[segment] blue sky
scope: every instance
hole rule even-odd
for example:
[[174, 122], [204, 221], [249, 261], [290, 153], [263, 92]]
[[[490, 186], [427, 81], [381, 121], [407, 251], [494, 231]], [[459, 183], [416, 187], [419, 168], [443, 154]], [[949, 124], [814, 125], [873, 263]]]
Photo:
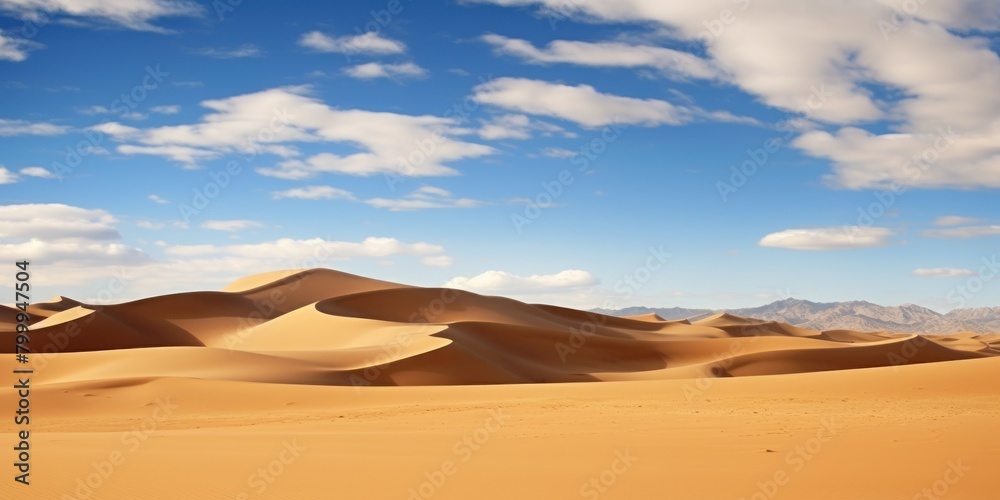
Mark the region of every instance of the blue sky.
[[32, 259], [37, 301], [55, 295], [115, 301], [193, 289], [217, 289], [239, 276], [276, 269], [319, 265], [382, 279], [427, 286], [449, 286], [575, 307], [630, 306], [743, 307], [792, 296], [816, 301], [865, 300], [888, 305], [916, 303], [938, 310], [1000, 304], [1000, 285], [993, 280], [1000, 230], [996, 190], [1000, 186], [999, 7], [993, 2], [965, 0], [944, 5], [882, 1], [803, 6], [790, 0], [761, 4], [744, 0], [706, 2], [521, 0], [244, 3], [131, 0], [116, 2], [0, 0], [0, 252], [5, 260]]

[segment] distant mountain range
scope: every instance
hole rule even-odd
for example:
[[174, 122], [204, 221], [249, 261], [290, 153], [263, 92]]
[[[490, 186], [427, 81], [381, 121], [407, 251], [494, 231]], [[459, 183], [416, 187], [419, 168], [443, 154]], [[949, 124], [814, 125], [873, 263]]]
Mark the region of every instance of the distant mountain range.
[[846, 329], [860, 331], [877, 331], [921, 333], [952, 333], [966, 331], [981, 333], [1000, 332], [1000, 307], [990, 307], [958, 309], [942, 314], [917, 305], [883, 306], [864, 301], [821, 303], [789, 298], [758, 307], [751, 308], [714, 310], [706, 309], [632, 307], [614, 310], [598, 308], [590, 311], [617, 316], [627, 316], [654, 313], [665, 319], [673, 320], [688, 319], [692, 321], [722, 312], [727, 312], [738, 316], [763, 320], [785, 322], [799, 327], [818, 330]]

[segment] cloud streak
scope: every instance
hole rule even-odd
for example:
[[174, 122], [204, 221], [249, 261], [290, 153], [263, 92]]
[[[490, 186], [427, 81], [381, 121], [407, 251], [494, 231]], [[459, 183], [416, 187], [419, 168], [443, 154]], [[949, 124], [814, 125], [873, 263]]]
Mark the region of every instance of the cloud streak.
[[893, 234], [890, 229], [877, 227], [851, 226], [839, 227], [796, 229], [790, 229], [769, 234], [763, 237], [758, 244], [763, 247], [782, 248], [797, 250], [835, 250], [880, 247], [888, 244], [888, 238]]

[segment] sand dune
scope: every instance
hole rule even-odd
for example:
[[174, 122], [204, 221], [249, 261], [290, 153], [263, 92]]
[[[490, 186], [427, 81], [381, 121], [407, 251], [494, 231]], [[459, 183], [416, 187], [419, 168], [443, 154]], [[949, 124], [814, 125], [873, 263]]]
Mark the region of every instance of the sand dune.
[[[752, 498], [777, 462], [826, 415], [841, 415], [851, 430], [843, 442], [857, 443], [878, 428], [901, 444], [879, 452], [883, 464], [865, 462], [867, 451], [842, 449], [823, 456], [829, 474], [801, 475], [779, 498], [912, 498], [939, 464], [914, 461], [920, 446], [928, 446], [943, 459], [959, 453], [985, 470], [998, 465], [998, 439], [985, 430], [998, 415], [1000, 394], [992, 380], [1000, 373], [1000, 336], [994, 334], [911, 335], [841, 330], [816, 331], [722, 313], [696, 321], [666, 321], [655, 315], [615, 317], [450, 289], [413, 287], [322, 269], [270, 273], [241, 279], [220, 291], [173, 294], [113, 305], [90, 305], [62, 297], [32, 306], [32, 343], [33, 389], [40, 424], [41, 463], [49, 467], [36, 498], [54, 498], [73, 490], [92, 462], [116, 447], [117, 433], [133, 428], [167, 397], [184, 409], [156, 428], [162, 438], [143, 446], [160, 462], [137, 458], [91, 498], [239, 498], [241, 490], [253, 498], [331, 498], [322, 478], [336, 474], [342, 488], [336, 498], [406, 498], [443, 459], [456, 459], [448, 448], [491, 409], [504, 408], [519, 416], [495, 446], [447, 488], [435, 486], [435, 498], [579, 498], [587, 479], [602, 472], [624, 447], [642, 451], [642, 465], [606, 498]], [[247, 478], [282, 435], [297, 436], [314, 452], [293, 477], [257, 492]], [[201, 489], [178, 486], [158, 471], [163, 460], [199, 479]], [[6, 308], [0, 326], [0, 353], [14, 350], [13, 310]], [[869, 472], [895, 460], [912, 467], [911, 472], [876, 476]], [[869, 421], [860, 416], [883, 409], [889, 400], [907, 410]], [[976, 479], [949, 496], [974, 498], [984, 480]], [[563, 462], [563, 466], [526, 467], [532, 454]], [[518, 485], [494, 475], [491, 470], [514, 470]], [[14, 390], [0, 389], [1, 404], [16, 405]], [[200, 442], [212, 444], [201, 456], [185, 454]], [[834, 480], [844, 473], [866, 478], [867, 483]], [[15, 368], [10, 356], [1, 356], [0, 370]], [[537, 451], [539, 442], [563, 451]], [[714, 479], [724, 469], [726, 481]]]
[[[116, 305], [94, 306], [63, 298], [31, 306], [35, 319], [32, 337], [48, 343], [60, 369], [40, 375], [37, 383], [48, 383], [57, 372], [59, 382], [73, 381], [74, 366], [79, 366], [79, 381], [155, 377], [193, 377], [235, 381], [342, 385], [357, 381], [366, 385], [450, 385], [686, 378], [698, 373], [719, 377], [826, 371], [958, 360], [997, 355], [994, 345], [970, 333], [921, 337], [844, 331], [821, 332], [721, 313], [692, 323], [663, 320], [657, 316], [615, 317], [450, 289], [410, 287], [323, 269], [255, 275], [238, 281], [219, 292], [192, 292], [155, 297]], [[11, 352], [14, 332], [9, 328], [0, 334], [0, 351]], [[197, 359], [216, 368], [193, 370], [181, 359]], [[97, 357], [80, 355], [89, 351], [107, 351]], [[115, 351], [136, 350], [125, 357]]]

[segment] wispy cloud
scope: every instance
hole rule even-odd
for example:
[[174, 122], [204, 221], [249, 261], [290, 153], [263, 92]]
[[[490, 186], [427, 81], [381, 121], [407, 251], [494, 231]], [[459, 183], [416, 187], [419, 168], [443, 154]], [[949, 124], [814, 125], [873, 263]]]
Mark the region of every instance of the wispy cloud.
[[[494, 148], [455, 139], [461, 130], [456, 119], [424, 115], [419, 116], [332, 107], [314, 97], [310, 86], [278, 88], [216, 100], [204, 101], [201, 105], [210, 110], [200, 122], [142, 129], [113, 122], [103, 123], [94, 127], [122, 144], [117, 147], [118, 153], [154, 155], [174, 160], [189, 168], [196, 168], [200, 162], [217, 158], [230, 153], [251, 153], [281, 158], [274, 167], [260, 167], [256, 171], [263, 175], [288, 179], [306, 179], [326, 172], [362, 176], [390, 173], [408, 176], [430, 176], [453, 175], [458, 172], [445, 164], [450, 161], [493, 154]], [[324, 151], [302, 159], [296, 146], [299, 142], [317, 145], [345, 142], [361, 151], [346, 155]], [[399, 158], [409, 158], [415, 150], [421, 153], [420, 161], [401, 166]], [[426, 155], [418, 147], [429, 140], [435, 147]]]
[[387, 209], [391, 211], [405, 211], [425, 209], [458, 208], [474, 208], [487, 204], [482, 201], [466, 198], [455, 197], [450, 191], [432, 186], [424, 186], [401, 198], [394, 199], [380, 198], [375, 198], [364, 200], [365, 203], [374, 207]]
[[474, 90], [474, 99], [478, 102], [529, 114], [553, 117], [575, 122], [586, 127], [599, 127], [615, 123], [651, 126], [667, 124], [676, 125], [690, 120], [690, 113], [685, 109], [660, 100], [626, 97], [603, 93], [588, 85], [573, 86], [521, 78], [502, 78], [476, 86]]
[[944, 278], [973, 276], [977, 273], [971, 269], [949, 268], [918, 268], [911, 273], [915, 276], [940, 278]]
[[223, 48], [213, 47], [196, 49], [192, 52], [197, 55], [220, 59], [247, 58], [260, 57], [263, 53], [258, 47], [253, 44], [245, 44], [238, 47], [232, 48]]
[[134, 30], [167, 33], [167, 29], [155, 25], [151, 22], [166, 17], [198, 17], [204, 12], [203, 7], [193, 1], [183, 0], [119, 0], [111, 2], [70, 0], [53, 1], [45, 0], [0, 0], [0, 10], [20, 18], [27, 19], [61, 18], [72, 19], [74, 24], [89, 23], [97, 26], [111, 25]]
[[32, 166], [23, 168], [18, 172], [22, 175], [39, 178], [53, 178], [56, 176], [47, 169], [37, 166]]
[[260, 222], [249, 220], [209, 220], [202, 223], [201, 227], [205, 229], [227, 232], [239, 232], [247, 229], [263, 227], [264, 225]]
[[957, 227], [946, 229], [926, 230], [921, 233], [924, 237], [939, 238], [971, 238], [993, 236], [1000, 236], [1000, 225], [982, 225], [978, 226], [971, 226]]
[[759, 242], [760, 246], [792, 249], [797, 250], [834, 250], [879, 247], [888, 245], [888, 239], [893, 233], [890, 229], [879, 227], [851, 226], [836, 227], [797, 229], [790, 229], [766, 235]]
[[427, 71], [419, 66], [411, 62], [396, 64], [388, 64], [372, 62], [349, 67], [344, 70], [346, 74], [354, 78], [359, 79], [394, 78], [407, 77], [412, 78], [423, 77], [427, 75]]
[[370, 32], [360, 35], [348, 35], [337, 37], [333, 37], [318, 31], [312, 31], [302, 35], [298, 41], [299, 45], [316, 51], [330, 53], [339, 53], [352, 55], [359, 54], [379, 55], [398, 54], [405, 52], [406, 46], [401, 42], [384, 37], [375, 32]]
[[45, 122], [31, 122], [23, 120], [16, 120], [0, 119], [0, 136], [19, 136], [28, 135], [49, 136], [65, 134], [72, 129], [67, 126], [57, 125]]
[[491, 140], [512, 139], [526, 140], [531, 138], [535, 133], [549, 137], [555, 135], [566, 137], [576, 137], [575, 133], [569, 132], [557, 125], [534, 119], [522, 114], [504, 114], [483, 121], [476, 133], [483, 139]]
[[519, 276], [505, 271], [491, 270], [472, 277], [457, 277], [453, 278], [443, 285], [443, 287], [464, 289], [469, 291], [493, 293], [500, 292], [542, 292], [548, 290], [574, 288], [596, 285], [598, 281], [591, 273], [581, 270], [565, 270], [554, 274], [542, 275]]
[[[798, 0], [777, 0], [766, 2], [737, 2], [725, 9], [713, 2], [672, 3], [655, 0], [624, 0], [612, 2], [597, 0], [471, 0], [503, 6], [536, 6], [545, 13], [558, 12], [560, 20], [650, 26], [672, 41], [703, 43], [706, 65], [725, 75], [723, 81], [744, 91], [766, 105], [825, 125], [824, 129], [805, 132], [791, 143], [808, 155], [830, 161], [834, 167], [826, 182], [847, 189], [888, 188], [894, 185], [930, 188], [1000, 188], [1000, 92], [1000, 57], [980, 31], [993, 34], [1000, 19], [1000, 3], [979, 0], [949, 4], [949, 8], [923, 3], [900, 18], [898, 3], [886, 0], [866, 3], [863, 8], [852, 2], [802, 2]], [[561, 41], [539, 48], [527, 42], [493, 35], [487, 41], [500, 51], [537, 63], [569, 62], [591, 65], [597, 57], [615, 54], [621, 61], [648, 64], [658, 51], [609, 50], [584, 42]], [[719, 21], [720, 11], [731, 17], [729, 24]], [[705, 29], [713, 22], [719, 22], [718, 33]], [[844, 30], [844, 26], [868, 26], [872, 29]], [[892, 89], [892, 92], [872, 92], [873, 88]]]
[[6, 35], [4, 30], [0, 29], [0, 61], [5, 61], [20, 62], [26, 60], [30, 51], [44, 47], [40, 43], [15, 36]]
[[355, 199], [354, 195], [348, 191], [342, 189], [329, 186], [308, 186], [301, 188], [294, 188], [286, 190], [273, 192], [271, 193], [272, 199], [278, 200], [287, 198], [309, 200], [334, 200], [338, 199], [351, 200]]
[[711, 62], [688, 53], [662, 47], [608, 41], [595, 43], [578, 41], [558, 40], [551, 42], [544, 48], [537, 48], [526, 40], [511, 38], [495, 34], [486, 34], [480, 38], [494, 47], [495, 53], [514, 56], [533, 64], [547, 64], [562, 63], [596, 67], [653, 68], [670, 77], [683, 78], [716, 79], [721, 77], [721, 71]]
[[980, 219], [976, 218], [959, 216], [941, 216], [934, 220], [933, 224], [937, 226], [952, 226], [971, 225], [980, 222]]
[[19, 179], [17, 175], [6, 168], [0, 165], [0, 185], [5, 184], [11, 184], [16, 183]]
[[162, 106], [155, 106], [150, 108], [150, 112], [151, 111], [155, 113], [168, 115], [173, 114], [179, 113], [181, 109], [179, 105], [164, 105]]

